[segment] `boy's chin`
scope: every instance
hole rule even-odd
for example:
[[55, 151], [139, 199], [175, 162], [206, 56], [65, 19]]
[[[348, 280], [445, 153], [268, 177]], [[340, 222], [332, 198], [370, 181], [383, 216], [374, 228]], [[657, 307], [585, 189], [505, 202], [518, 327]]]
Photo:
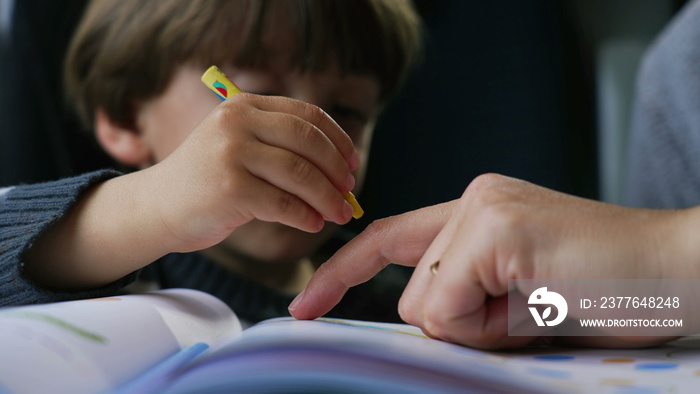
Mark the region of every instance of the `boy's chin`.
[[253, 221], [235, 230], [224, 242], [222, 246], [232, 249], [249, 258], [269, 263], [277, 263], [294, 262], [311, 255], [327, 240], [337, 228], [337, 225], [329, 223], [318, 233], [308, 233], [282, 224], [257, 221]]

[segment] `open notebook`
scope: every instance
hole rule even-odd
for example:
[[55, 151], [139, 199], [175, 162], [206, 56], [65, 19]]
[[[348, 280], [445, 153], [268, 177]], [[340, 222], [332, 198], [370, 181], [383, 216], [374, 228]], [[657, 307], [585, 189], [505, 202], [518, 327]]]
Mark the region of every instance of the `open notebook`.
[[267, 392], [422, 393], [451, 392], [695, 392], [700, 385], [700, 342], [687, 338], [659, 348], [634, 350], [567, 349], [547, 347], [535, 347], [509, 352], [484, 352], [427, 338], [414, 326], [330, 319], [299, 321], [289, 318], [272, 319], [243, 330], [234, 313], [216, 298], [194, 290], [172, 289], [145, 294], [14, 308], [0, 309], [0, 392], [15, 393], [58, 392], [80, 393], [111, 392], [134, 393]]

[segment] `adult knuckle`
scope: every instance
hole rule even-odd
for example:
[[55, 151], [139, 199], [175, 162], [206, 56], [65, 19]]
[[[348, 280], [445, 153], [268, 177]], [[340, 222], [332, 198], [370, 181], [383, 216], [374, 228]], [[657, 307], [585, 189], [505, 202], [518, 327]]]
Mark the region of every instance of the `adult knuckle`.
[[506, 178], [502, 176], [494, 173], [487, 173], [478, 176], [474, 178], [465, 191], [465, 193], [476, 193], [481, 191], [492, 187], [502, 182]]
[[513, 230], [521, 227], [527, 222], [524, 213], [520, 210], [519, 210], [517, 205], [504, 203], [500, 203], [498, 204], [492, 204], [484, 206], [477, 214], [478, 216], [477, 220], [481, 223], [483, 223], [486, 228], [490, 228], [494, 232], [500, 234], [504, 234]]
[[513, 195], [504, 187], [497, 180], [498, 175], [492, 174], [487, 174], [476, 178], [467, 188], [461, 198], [463, 203], [473, 207], [472, 209], [479, 210], [487, 209], [513, 200]]
[[368, 225], [363, 232], [368, 238], [380, 240], [386, 238], [387, 234], [392, 228], [391, 222], [390, 218], [384, 218], [375, 220]]
[[501, 181], [488, 181], [481, 184], [465, 193], [466, 198], [477, 201], [483, 205], [489, 205], [502, 203], [519, 202], [525, 200], [527, 195], [527, 191], [523, 186], [524, 182], [501, 177]]

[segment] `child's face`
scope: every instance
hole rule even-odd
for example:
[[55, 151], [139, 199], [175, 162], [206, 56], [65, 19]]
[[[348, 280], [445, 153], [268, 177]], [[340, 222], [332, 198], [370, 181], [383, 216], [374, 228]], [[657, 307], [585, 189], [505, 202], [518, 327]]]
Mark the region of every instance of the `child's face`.
[[[317, 105], [333, 117], [352, 139], [361, 157], [361, 166], [356, 171], [356, 191], [362, 186], [372, 133], [379, 111], [379, 86], [375, 79], [367, 76], [353, 75], [341, 76], [339, 69], [331, 68], [318, 74], [303, 74], [283, 66], [278, 69], [244, 69], [222, 66], [222, 70], [245, 92], [289, 97]], [[175, 150], [220, 101], [200, 80], [203, 70], [188, 66], [183, 66], [177, 70], [166, 90], [162, 95], [141, 105], [137, 115], [138, 131], [151, 151], [151, 164], [161, 161]], [[328, 223], [320, 233], [310, 234], [276, 223], [253, 221], [239, 228], [221, 244], [216, 246], [221, 252], [247, 256], [271, 262], [295, 261], [313, 252], [334, 231], [335, 225]], [[286, 64], [282, 61], [273, 64]]]

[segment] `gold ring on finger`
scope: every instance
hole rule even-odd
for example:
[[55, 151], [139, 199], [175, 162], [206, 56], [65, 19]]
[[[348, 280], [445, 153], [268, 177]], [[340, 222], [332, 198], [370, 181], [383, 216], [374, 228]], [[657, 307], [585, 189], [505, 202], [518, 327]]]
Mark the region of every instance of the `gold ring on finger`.
[[440, 262], [439, 260], [430, 265], [430, 270], [433, 275], [435, 275], [438, 273], [438, 269]]

